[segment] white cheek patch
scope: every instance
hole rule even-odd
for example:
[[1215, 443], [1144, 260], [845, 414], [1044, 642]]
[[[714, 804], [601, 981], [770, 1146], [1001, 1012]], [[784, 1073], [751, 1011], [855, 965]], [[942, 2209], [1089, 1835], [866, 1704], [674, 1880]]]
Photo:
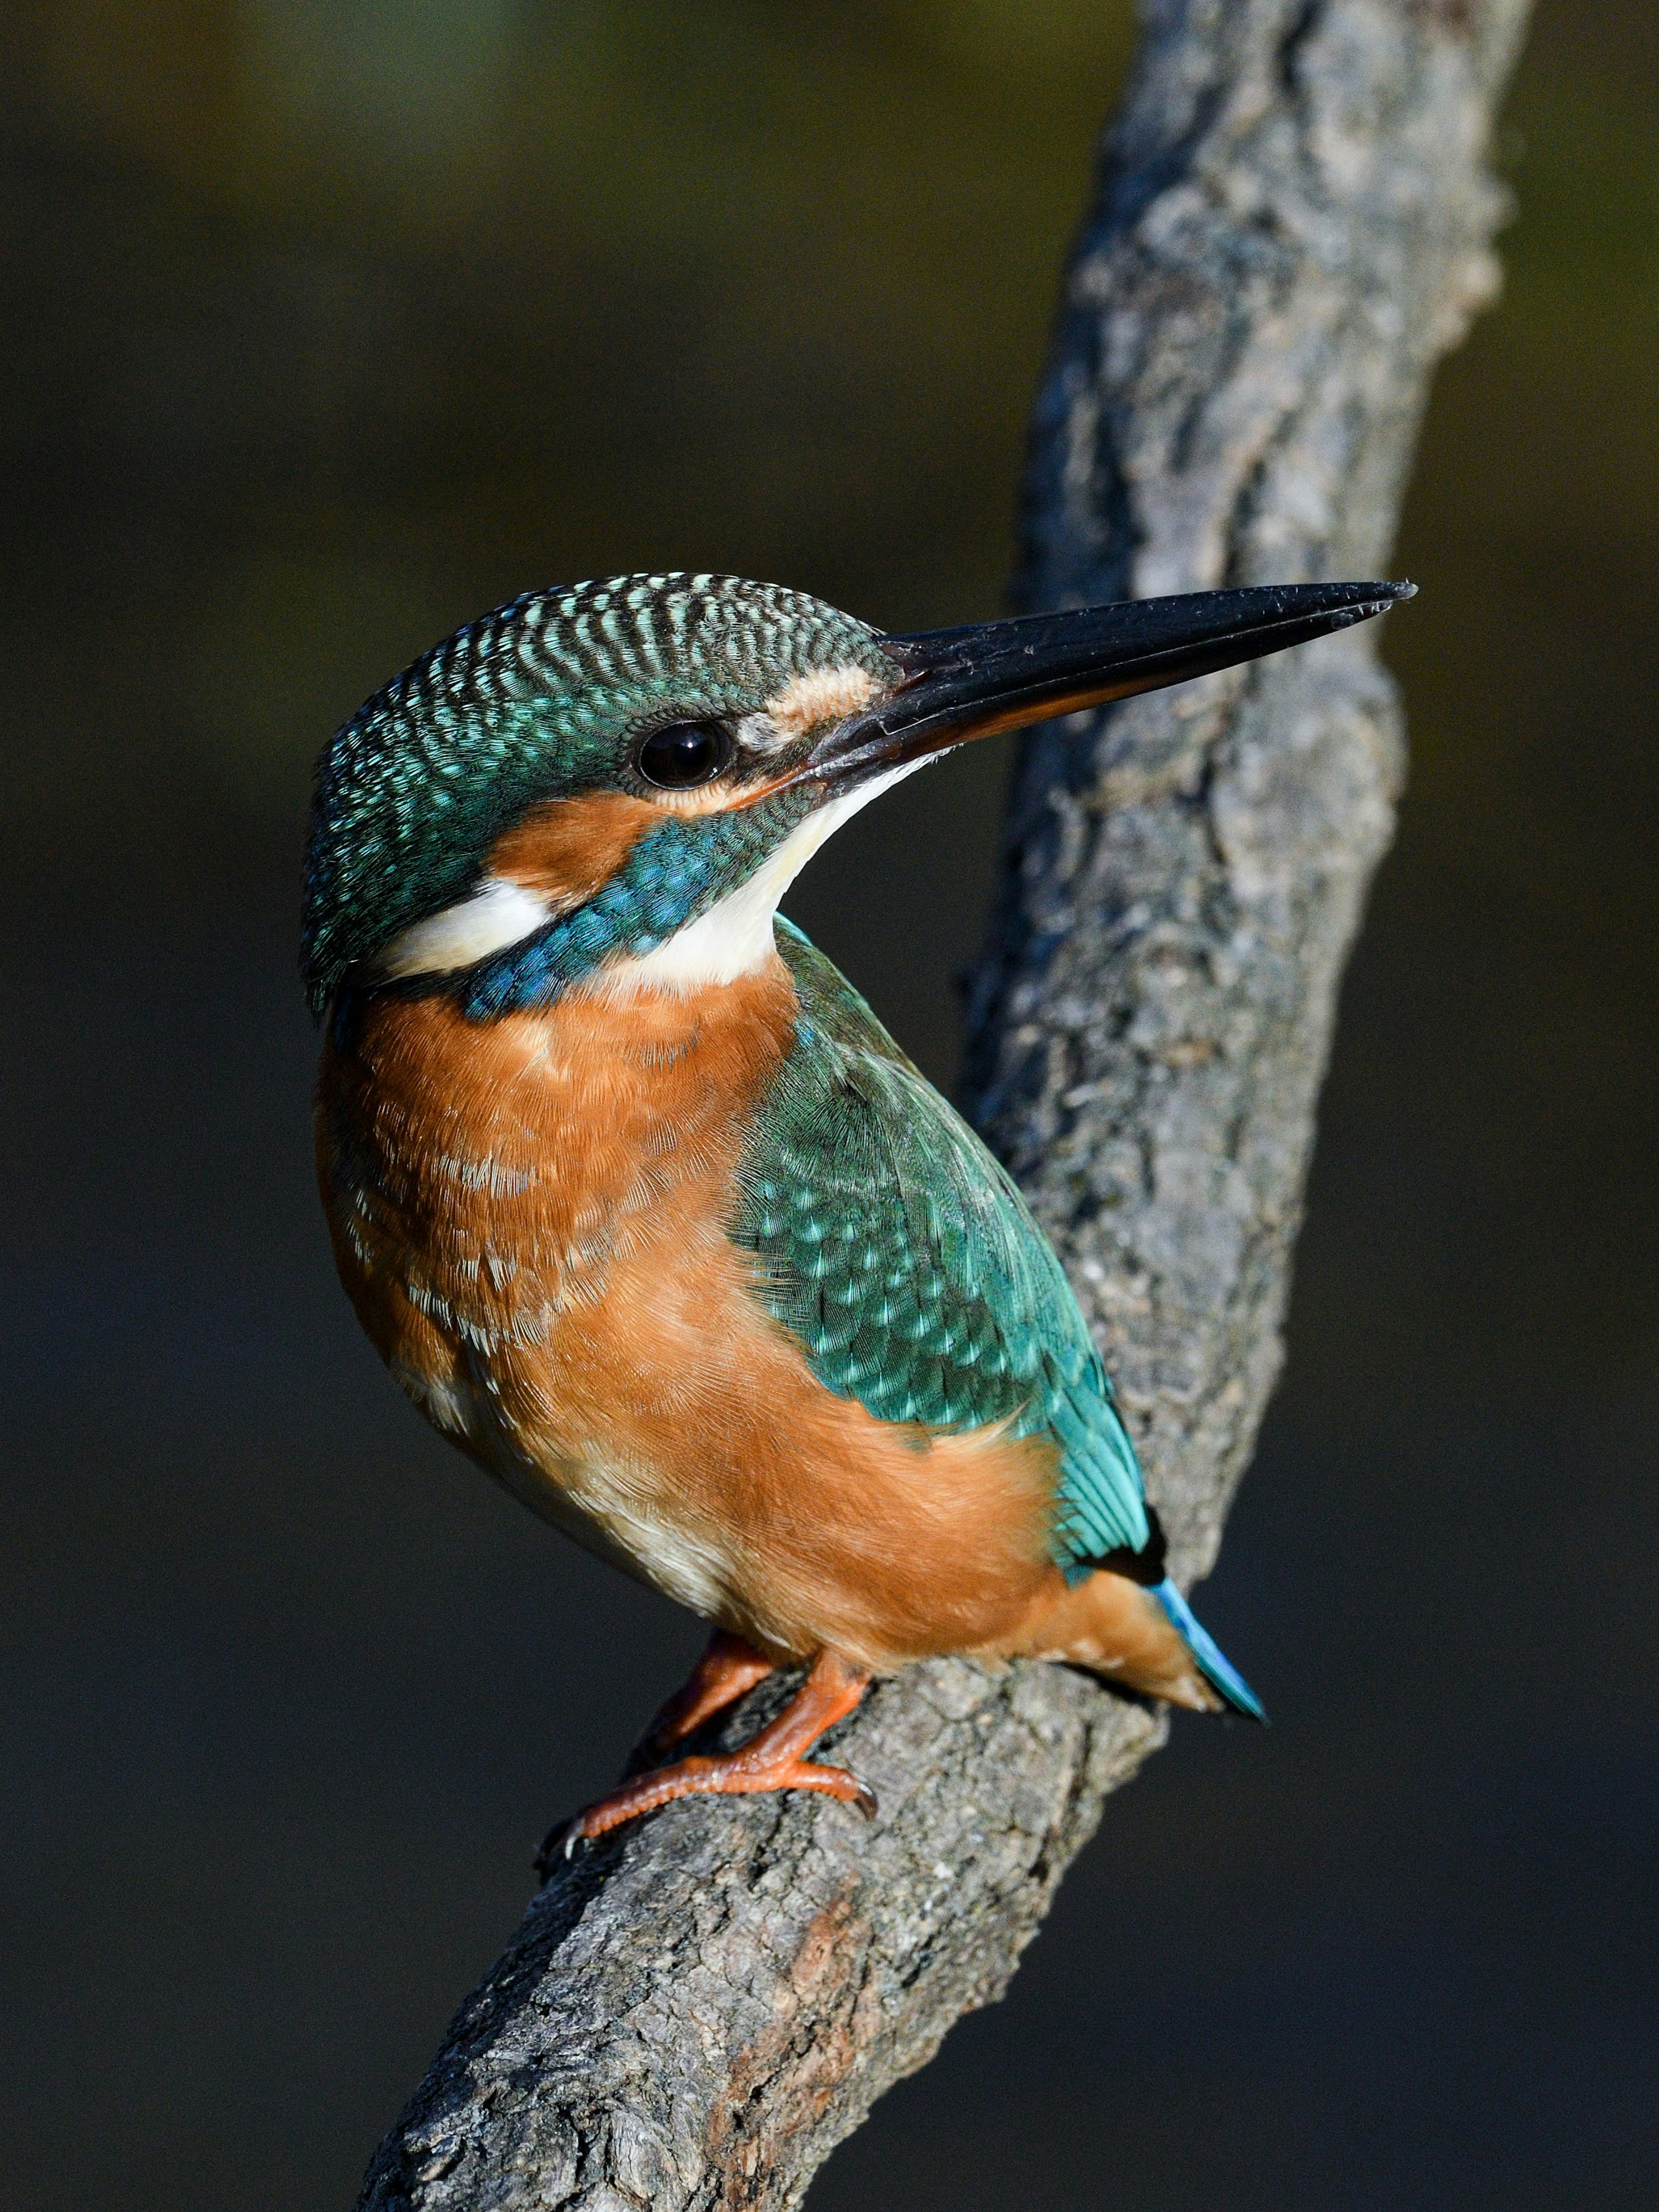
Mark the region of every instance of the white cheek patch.
[[758, 971], [775, 956], [774, 920], [779, 902], [796, 877], [838, 828], [883, 793], [942, 755], [933, 754], [897, 767], [817, 809], [735, 890], [647, 955], [609, 960], [588, 984], [608, 996], [626, 996], [641, 989], [684, 994]]
[[508, 878], [491, 878], [466, 899], [411, 925], [392, 940], [377, 962], [379, 974], [386, 980], [447, 972], [468, 967], [534, 934], [553, 919], [557, 909], [544, 896]]

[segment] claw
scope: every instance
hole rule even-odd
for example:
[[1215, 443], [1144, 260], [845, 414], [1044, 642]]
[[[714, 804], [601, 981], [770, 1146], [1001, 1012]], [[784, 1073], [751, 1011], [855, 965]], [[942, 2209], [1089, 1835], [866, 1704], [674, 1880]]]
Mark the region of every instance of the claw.
[[555, 1824], [545, 1835], [532, 1862], [533, 1869], [540, 1881], [546, 1882], [560, 1856], [568, 1863], [574, 1858], [577, 1846], [586, 1840], [580, 1826], [580, 1816], [577, 1815]]

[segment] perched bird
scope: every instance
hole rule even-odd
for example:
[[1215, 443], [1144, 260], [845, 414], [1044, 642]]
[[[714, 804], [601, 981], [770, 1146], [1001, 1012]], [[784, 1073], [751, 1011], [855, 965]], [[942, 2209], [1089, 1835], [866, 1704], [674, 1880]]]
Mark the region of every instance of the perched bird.
[[874, 1810], [860, 1779], [808, 1753], [877, 1676], [932, 1654], [1065, 1660], [1154, 1699], [1261, 1716], [1261, 1706], [1164, 1574], [1163, 1541], [1109, 1380], [1060, 1266], [1006, 1172], [777, 904], [798, 872], [841, 823], [897, 781], [968, 740], [1246, 661], [1385, 611], [1410, 585], [1328, 584], [1219, 592], [889, 636], [805, 595], [721, 575], [635, 574], [521, 597], [429, 651], [356, 713], [321, 757], [307, 854], [303, 969], [325, 1037], [316, 1117], [319, 1174], [343, 1283], [381, 1358], [427, 1419], [540, 1515], [714, 1625], [706, 1657], [659, 1720], [665, 1751], [779, 1665], [809, 1668], [788, 1707], [734, 1754], [685, 1758], [630, 1780], [570, 1824], [573, 1843], [689, 1792], [812, 1789]]

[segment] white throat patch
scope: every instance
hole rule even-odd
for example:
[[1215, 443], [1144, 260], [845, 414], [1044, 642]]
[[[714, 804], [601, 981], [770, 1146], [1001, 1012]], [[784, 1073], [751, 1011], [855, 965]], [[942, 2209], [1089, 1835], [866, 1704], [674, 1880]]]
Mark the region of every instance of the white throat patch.
[[757, 971], [775, 955], [774, 920], [781, 900], [800, 872], [835, 832], [875, 798], [941, 755], [929, 755], [898, 767], [817, 809], [738, 888], [645, 956], [611, 959], [590, 979], [587, 987], [610, 996], [626, 996], [644, 989], [684, 994]]

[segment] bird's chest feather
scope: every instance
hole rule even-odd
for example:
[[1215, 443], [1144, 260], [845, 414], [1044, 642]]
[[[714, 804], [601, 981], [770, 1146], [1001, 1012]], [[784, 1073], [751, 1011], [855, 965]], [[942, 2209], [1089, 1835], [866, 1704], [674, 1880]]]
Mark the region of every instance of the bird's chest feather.
[[765, 1499], [744, 1494], [757, 1456], [744, 1429], [757, 1378], [786, 1351], [753, 1295], [753, 1261], [728, 1237], [738, 1163], [749, 1120], [793, 1041], [796, 1000], [787, 971], [780, 964], [701, 997], [649, 992], [616, 1000], [569, 994], [548, 1010], [475, 1024], [442, 997], [376, 999], [325, 1055], [316, 1110], [319, 1170], [342, 1279], [368, 1332], [398, 1382], [429, 1419], [542, 1516], [699, 1611], [716, 1613], [746, 1570], [739, 1556], [768, 1519]]
[[729, 1250], [724, 1226], [744, 1126], [792, 1040], [795, 1002], [782, 968], [700, 998], [647, 993], [616, 1001], [572, 994], [548, 1010], [471, 1023], [444, 996], [369, 1000], [343, 1042], [330, 1042], [319, 1084], [318, 1167], [343, 1276], [370, 1334], [391, 1364], [422, 1374], [516, 1346], [559, 1348], [563, 1360], [580, 1362], [645, 1271], [660, 1291]]
[[790, 975], [780, 963], [700, 998], [653, 993], [617, 1002], [568, 996], [550, 1011], [471, 1024], [443, 997], [371, 1000], [345, 1042], [326, 1051], [317, 1104], [319, 1169], [342, 1277], [368, 1332], [402, 1384], [430, 1419], [540, 1513], [696, 1609], [781, 1650], [836, 1646], [880, 1663], [933, 1648], [964, 1648], [993, 1633], [1042, 1566], [1052, 1473], [1042, 1451], [988, 1431], [930, 1440], [826, 1389], [757, 1293], [757, 1260], [730, 1237], [744, 1139], [794, 1040], [797, 1005]]

